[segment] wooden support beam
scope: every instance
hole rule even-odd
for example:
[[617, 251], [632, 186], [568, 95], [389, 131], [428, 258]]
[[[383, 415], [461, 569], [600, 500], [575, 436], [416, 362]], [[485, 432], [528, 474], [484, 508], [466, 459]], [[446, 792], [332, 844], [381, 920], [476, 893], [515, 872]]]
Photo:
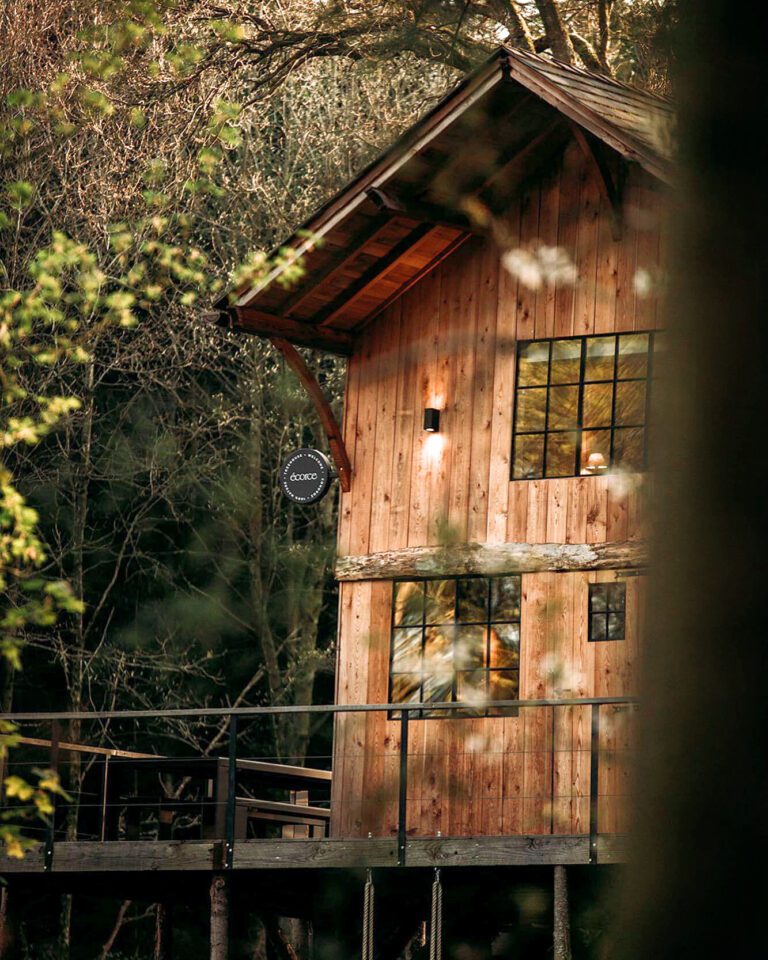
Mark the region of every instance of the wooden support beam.
[[648, 562], [647, 544], [643, 541], [616, 541], [596, 544], [574, 544], [552, 543], [538, 544], [518, 543], [486, 544], [474, 543], [439, 546], [412, 547], [364, 555], [339, 557], [336, 562], [335, 574], [337, 580], [350, 581], [391, 579], [403, 577], [486, 575], [552, 571], [563, 572], [587, 570], [634, 569], [646, 566]]
[[553, 948], [554, 960], [572, 960], [571, 946], [569, 900], [568, 894], [567, 871], [565, 865], [559, 864], [554, 866], [553, 889]]
[[[497, 865], [586, 865], [590, 863], [589, 835], [488, 836], [447, 838], [407, 838], [405, 868], [490, 866]], [[154, 875], [158, 872], [204, 872], [221, 879], [222, 853], [218, 844], [196, 841], [126, 841], [113, 842], [77, 841], [56, 843], [56, 855], [50, 875], [114, 874], [121, 873]], [[237, 841], [233, 872], [245, 870], [378, 868], [397, 867], [397, 841], [395, 837], [363, 839], [254, 839]], [[30, 852], [20, 861], [0, 855], [0, 872], [4, 874], [43, 874], [43, 853], [38, 849]], [[626, 862], [626, 837], [602, 833], [598, 838], [600, 864]]]
[[[60, 751], [80, 753], [110, 757], [117, 757], [137, 759], [158, 759], [158, 755], [117, 749], [91, 746], [64, 741], [60, 741], [57, 746]], [[17, 742], [21, 744], [51, 748], [53, 745], [51, 740], [47, 739], [28, 737], [18, 737]]]
[[229, 879], [226, 874], [216, 873], [211, 877], [210, 890], [210, 960], [228, 960], [229, 952], [229, 914], [230, 910], [229, 895]]
[[365, 293], [389, 272], [401, 258], [413, 247], [437, 228], [433, 225], [426, 223], [422, 223], [393, 247], [387, 255], [371, 265], [356, 282], [343, 292], [324, 310], [319, 313], [316, 318], [326, 329], [326, 325], [331, 323], [353, 302]]
[[280, 307], [282, 316], [289, 317], [310, 296], [320, 287], [346, 268], [361, 252], [366, 245], [375, 241], [390, 225], [393, 218], [389, 211], [380, 213], [354, 234], [347, 244], [328, 260], [323, 269], [307, 272], [307, 283], [301, 283], [291, 296]]
[[618, 184], [610, 168], [606, 154], [604, 144], [578, 124], [573, 122], [570, 124], [573, 135], [585, 157], [592, 166], [598, 180], [602, 197], [610, 207], [613, 239], [617, 241], [621, 239], [623, 230], [622, 215], [621, 192]]
[[351, 483], [352, 469], [341, 431], [328, 401], [304, 359], [292, 344], [283, 338], [274, 337], [270, 340], [280, 352], [301, 383], [312, 401], [328, 440], [330, 451], [338, 474], [341, 487], [344, 492], [349, 492]]
[[555, 140], [555, 134], [561, 133], [564, 142], [566, 138], [567, 130], [562, 118], [558, 116], [523, 146], [502, 156], [500, 164], [473, 195], [478, 196], [484, 191], [502, 179], [515, 167], [521, 165], [549, 142]]
[[228, 316], [221, 322], [232, 329], [268, 338], [278, 337], [295, 344], [346, 356], [352, 355], [354, 346], [354, 337], [345, 331], [335, 330], [329, 327], [320, 327], [314, 324], [300, 322], [249, 307], [233, 308], [234, 316]]
[[403, 198], [377, 188], [367, 190], [368, 195], [382, 210], [386, 211], [392, 216], [399, 215], [432, 226], [440, 226], [467, 232], [473, 232], [473, 226], [470, 220], [460, 212], [455, 214], [437, 204]]

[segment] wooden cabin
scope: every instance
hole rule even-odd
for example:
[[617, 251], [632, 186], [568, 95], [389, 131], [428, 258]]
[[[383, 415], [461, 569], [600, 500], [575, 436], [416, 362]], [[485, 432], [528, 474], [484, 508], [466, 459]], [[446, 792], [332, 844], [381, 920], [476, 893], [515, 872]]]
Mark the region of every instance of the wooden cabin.
[[[399, 796], [399, 765], [404, 727], [400, 710], [340, 714], [335, 727], [331, 837], [394, 837], [404, 801], [407, 837], [621, 834], [626, 828], [635, 667], [642, 632], [646, 553], [643, 524], [651, 385], [658, 340], [664, 204], [671, 176], [669, 104], [618, 82], [517, 50], [502, 48], [316, 214], [289, 243], [306, 266], [301, 281], [286, 289], [276, 268], [264, 282], [241, 289], [224, 313], [224, 323], [274, 341], [311, 390], [341, 482], [337, 566], [340, 600], [336, 698], [339, 704], [422, 704], [409, 713], [406, 797]], [[295, 346], [331, 351], [349, 357], [343, 423], [338, 426]], [[515, 701], [558, 701], [523, 707]]]

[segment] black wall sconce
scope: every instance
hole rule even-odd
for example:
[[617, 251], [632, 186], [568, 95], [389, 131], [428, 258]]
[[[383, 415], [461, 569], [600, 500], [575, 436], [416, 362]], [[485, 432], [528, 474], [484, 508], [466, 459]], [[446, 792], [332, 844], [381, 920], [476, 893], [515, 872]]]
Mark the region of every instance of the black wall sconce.
[[440, 413], [439, 409], [433, 408], [425, 408], [424, 413], [424, 422], [423, 427], [426, 432], [439, 432], [440, 426]]

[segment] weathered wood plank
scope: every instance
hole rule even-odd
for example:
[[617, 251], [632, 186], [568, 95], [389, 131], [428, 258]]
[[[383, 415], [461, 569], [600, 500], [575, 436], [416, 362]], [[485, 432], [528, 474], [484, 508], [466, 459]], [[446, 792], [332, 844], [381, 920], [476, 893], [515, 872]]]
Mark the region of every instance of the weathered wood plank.
[[429, 867], [519, 865], [586, 864], [589, 860], [589, 841], [587, 836], [520, 836], [516, 837], [476, 837], [409, 840], [406, 850], [406, 865], [412, 867]]
[[[527, 835], [521, 836], [476, 836], [452, 838], [416, 838], [407, 840], [405, 866], [412, 868], [439, 867], [528, 866], [560, 864], [587, 864], [589, 860], [589, 838], [585, 835]], [[56, 844], [52, 873], [142, 873], [192, 871], [207, 872], [221, 868], [214, 855], [215, 844], [191, 841], [164, 842], [142, 841], [118, 841], [105, 843], [78, 841]], [[397, 844], [394, 838], [366, 838], [346, 840], [316, 839], [241, 840], [235, 843], [234, 870], [313, 869], [354, 869], [364, 867], [397, 867]], [[626, 862], [626, 838], [622, 835], [601, 835], [598, 839], [599, 863]], [[33, 851], [22, 860], [0, 859], [0, 875], [43, 873], [43, 855]]]
[[346, 840], [252, 840], [238, 843], [235, 850], [234, 869], [270, 869], [303, 867], [322, 868], [350, 868], [395, 866], [397, 862], [397, 844], [394, 838], [367, 838]]
[[444, 576], [485, 575], [551, 571], [560, 572], [645, 567], [648, 562], [648, 548], [643, 540], [594, 543], [472, 543], [425, 547], [410, 547], [371, 554], [341, 557], [336, 560], [335, 577], [341, 581], [356, 581], [430, 576], [439, 574]]
[[[55, 843], [51, 872], [137, 872], [211, 870], [220, 866], [219, 843], [203, 841], [121, 841], [107, 842], [85, 841], [71, 841]], [[44, 864], [42, 847], [28, 854], [22, 861], [0, 857], [0, 874], [43, 872]]]

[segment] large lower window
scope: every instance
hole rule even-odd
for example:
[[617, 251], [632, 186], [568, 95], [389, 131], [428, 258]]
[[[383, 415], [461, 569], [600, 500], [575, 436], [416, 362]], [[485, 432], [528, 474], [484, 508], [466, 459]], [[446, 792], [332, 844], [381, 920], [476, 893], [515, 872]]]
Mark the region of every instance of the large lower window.
[[626, 334], [521, 342], [518, 346], [512, 478], [520, 480], [602, 474], [613, 468], [636, 471], [644, 469], [648, 389], [654, 335], [650, 333]]
[[[467, 706], [460, 714], [489, 715], [510, 712], [492, 706], [494, 701], [519, 699], [521, 577], [515, 576], [490, 578], [438, 579], [396, 581], [393, 592], [390, 688], [390, 702], [457, 702]], [[450, 710], [411, 712], [411, 718], [449, 716]]]

